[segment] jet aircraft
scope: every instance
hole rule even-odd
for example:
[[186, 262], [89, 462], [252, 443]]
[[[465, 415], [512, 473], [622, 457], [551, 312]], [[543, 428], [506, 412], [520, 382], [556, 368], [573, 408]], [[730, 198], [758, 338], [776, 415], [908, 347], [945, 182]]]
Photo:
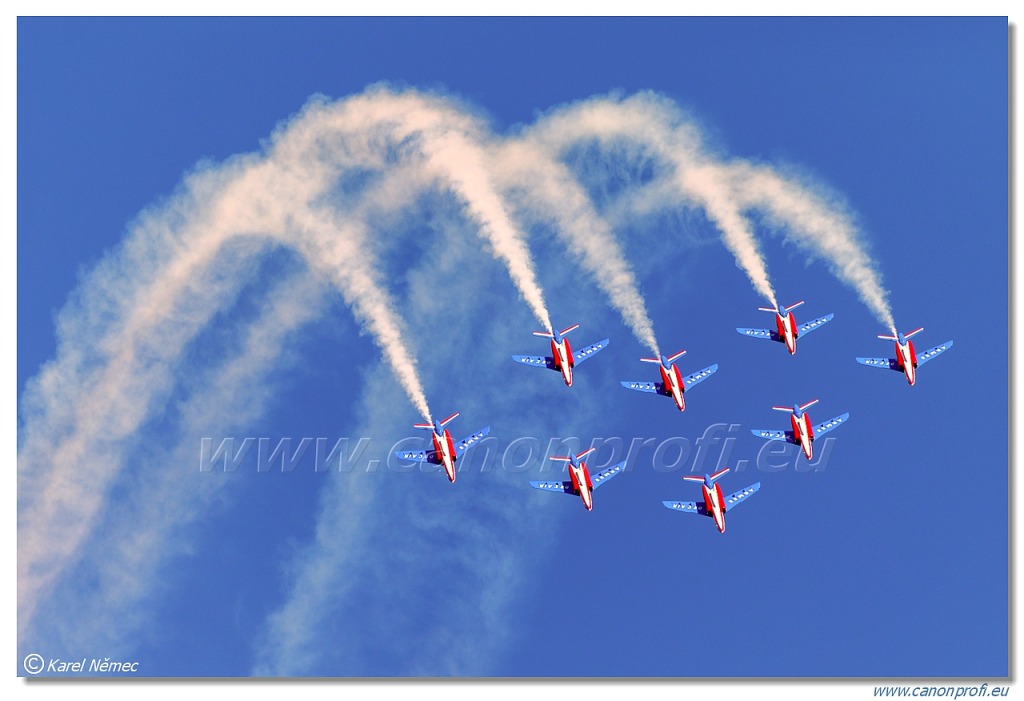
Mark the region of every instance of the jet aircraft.
[[952, 340], [930, 349], [919, 355], [917, 354], [913, 342], [909, 339], [923, 331], [923, 326], [905, 334], [899, 333], [895, 335], [878, 335], [879, 339], [894, 341], [896, 358], [856, 358], [857, 362], [872, 367], [886, 368], [904, 373], [909, 385], [913, 386], [916, 381], [916, 369], [953, 346]]
[[573, 352], [570, 343], [564, 336], [579, 327], [579, 323], [562, 330], [550, 333], [542, 331], [534, 332], [534, 336], [550, 338], [551, 356], [528, 356], [516, 355], [512, 356], [513, 360], [526, 366], [545, 368], [561, 372], [565, 385], [571, 388], [573, 381], [573, 370], [575, 366], [589, 359], [608, 346], [609, 338], [586, 347], [579, 351]]
[[817, 403], [820, 399], [815, 399], [803, 405], [785, 406], [772, 406], [774, 410], [787, 412], [791, 414], [791, 431], [760, 429], [753, 429], [752, 433], [756, 436], [775, 441], [783, 441], [795, 444], [800, 446], [809, 461], [813, 451], [812, 443], [818, 436], [833, 430], [848, 420], [849, 412], [812, 427], [807, 409]]
[[803, 305], [805, 301], [800, 301], [786, 307], [780, 305], [777, 309], [760, 307], [757, 310], [775, 314], [776, 330], [747, 328], [736, 328], [737, 332], [746, 336], [776, 341], [784, 343], [791, 355], [795, 355], [797, 338], [807, 334], [821, 327], [833, 319], [834, 314], [829, 314], [798, 326], [791, 310]]
[[581, 498], [584, 506], [590, 512], [593, 508], [593, 497], [592, 492], [604, 484], [613, 477], [624, 471], [625, 467], [625, 460], [602, 471], [591, 477], [588, 467], [582, 459], [596, 449], [591, 448], [577, 455], [550, 457], [553, 461], [568, 462], [570, 481], [531, 481], [530, 485], [537, 489], [576, 495]]
[[660, 364], [661, 382], [621, 381], [622, 386], [632, 390], [657, 394], [672, 398], [680, 412], [685, 410], [684, 394], [686, 390], [701, 382], [709, 377], [718, 370], [718, 365], [714, 364], [688, 376], [683, 377], [674, 362], [687, 352], [683, 350], [669, 357], [662, 355], [658, 358], [640, 358], [641, 362]]
[[663, 501], [663, 505], [667, 508], [677, 511], [702, 515], [713, 518], [720, 533], [725, 533], [725, 515], [760, 489], [760, 481], [725, 497], [717, 481], [720, 477], [729, 472], [731, 468], [725, 468], [715, 473], [702, 477], [695, 475], [686, 475], [682, 478], [687, 481], [702, 482], [703, 502]]
[[456, 479], [455, 463], [466, 451], [488, 435], [490, 430], [489, 426], [454, 444], [450, 432], [444, 427], [459, 415], [459, 411], [444, 419], [430, 423], [421, 423], [413, 424], [414, 428], [432, 430], [433, 449], [426, 451], [394, 451], [396, 456], [409, 461], [442, 465], [451, 483]]

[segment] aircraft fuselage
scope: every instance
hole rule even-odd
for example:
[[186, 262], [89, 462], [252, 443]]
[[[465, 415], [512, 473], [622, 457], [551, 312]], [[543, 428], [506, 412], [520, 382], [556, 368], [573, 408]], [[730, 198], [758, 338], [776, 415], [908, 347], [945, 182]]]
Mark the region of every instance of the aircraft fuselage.
[[440, 435], [436, 432], [432, 433], [435, 450], [439, 460], [443, 466], [450, 482], [454, 482], [456, 478], [455, 466], [456, 454], [453, 442], [450, 434], [448, 430], [444, 429]]
[[702, 484], [702, 488], [706, 510], [713, 518], [720, 533], [725, 533], [724, 497], [719, 484], [715, 482], [710, 490], [706, 484]]
[[581, 462], [578, 466], [569, 463], [569, 471], [572, 484], [575, 490], [581, 498], [586, 509], [590, 512], [593, 508], [592, 497], [593, 486], [587, 465]]
[[797, 331], [795, 318], [792, 312], [788, 312], [786, 316], [776, 313], [777, 332], [784, 342], [790, 354], [794, 356], [796, 349]]
[[791, 424], [796, 442], [800, 445], [807, 459], [811, 460], [813, 451], [812, 445], [813, 437], [813, 431], [808, 414], [805, 412], [798, 417], [795, 413], [791, 415]]
[[901, 344], [897, 341], [895, 345], [897, 363], [903, 371], [908, 382], [912, 387], [916, 381], [916, 369], [918, 364], [915, 349], [912, 341], [907, 339], [905, 343]]
[[573, 380], [572, 372], [574, 363], [571, 347], [568, 340], [564, 338], [559, 343], [552, 338], [551, 343], [552, 354], [555, 364], [561, 372], [564, 381], [567, 386], [571, 387]]
[[680, 373], [676, 365], [671, 364], [667, 370], [664, 366], [660, 367], [664, 390], [668, 394], [672, 397], [680, 411], [684, 411], [685, 407], [683, 381]]

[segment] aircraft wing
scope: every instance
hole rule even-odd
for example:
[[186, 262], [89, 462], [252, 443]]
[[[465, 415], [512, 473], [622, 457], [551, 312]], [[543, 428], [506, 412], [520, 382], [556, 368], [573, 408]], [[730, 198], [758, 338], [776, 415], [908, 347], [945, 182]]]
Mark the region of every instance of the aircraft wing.
[[436, 451], [430, 450], [432, 451], [394, 451], [394, 455], [402, 459], [415, 462], [428, 463], [436, 463]]
[[758, 429], [757, 429], [752, 429], [752, 434], [760, 438], [776, 441], [795, 442], [792, 431]]
[[625, 460], [611, 467], [599, 472], [591, 478], [592, 484], [594, 490], [603, 485], [613, 477], [625, 471]]
[[815, 438], [834, 429], [848, 420], [849, 416], [849, 412], [812, 427]]
[[800, 336], [815, 330], [819, 328], [834, 318], [834, 314], [830, 314], [813, 320], [797, 327], [797, 335]]
[[760, 481], [725, 497], [724, 510], [729, 512], [760, 489]]
[[511, 358], [516, 362], [529, 366], [546, 368], [553, 370], [557, 369], [554, 363], [554, 359], [550, 357], [536, 356], [529, 356], [515, 355]]
[[456, 457], [460, 457], [464, 453], [471, 447], [476, 444], [486, 436], [489, 434], [490, 428], [489, 426], [476, 433], [464, 439], [455, 445], [455, 449]]
[[636, 381], [621, 381], [620, 384], [626, 388], [638, 391], [659, 394], [665, 394], [661, 383]]
[[701, 515], [708, 515], [705, 504], [696, 502], [668, 501], [663, 501], [663, 505], [670, 510]]
[[708, 378], [718, 370], [718, 365], [714, 364], [697, 372], [687, 376], [682, 379], [686, 390]]
[[602, 350], [607, 347], [609, 343], [609, 339], [604, 339], [604, 340], [579, 350], [574, 353], [574, 358], [577, 365], [595, 355]]
[[896, 359], [886, 358], [865, 358], [859, 357], [855, 359], [860, 363], [870, 367], [874, 367], [885, 368], [900, 372], [902, 371]]
[[930, 360], [936, 357], [953, 346], [953, 342], [952, 340], [930, 349], [917, 356], [918, 368]]
[[781, 342], [783, 339], [777, 332], [766, 329], [740, 328], [736, 328], [737, 332], [743, 335], [750, 337], [759, 338]]
[[575, 494], [571, 481], [562, 482], [556, 481], [531, 481], [530, 485], [535, 488], [547, 491], [562, 492], [569, 494]]

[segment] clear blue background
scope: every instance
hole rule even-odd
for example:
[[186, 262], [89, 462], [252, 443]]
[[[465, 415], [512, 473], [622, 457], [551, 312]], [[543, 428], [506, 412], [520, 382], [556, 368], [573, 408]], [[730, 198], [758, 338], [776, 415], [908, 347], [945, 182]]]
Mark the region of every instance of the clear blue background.
[[[835, 312], [835, 322], [804, 340], [793, 359], [780, 346], [741, 338], [732, 328], [770, 322], [745, 277], [719, 244], [688, 248], [677, 261], [651, 262], [645, 248], [660, 232], [623, 236], [666, 353], [685, 346], [684, 372], [717, 362], [722, 370], [695, 390], [683, 416], [668, 401], [621, 390], [618, 379], [648, 379], [636, 358], [646, 353], [583, 276], [560, 297], [548, 289], [556, 325], [582, 321], [578, 343], [610, 336], [614, 345], [584, 367], [570, 395], [551, 377], [509, 365], [480, 391], [500, 393], [503, 382], [536, 383], [531, 401], [602, 407], [601, 419], [577, 429], [580, 436], [698, 437], [715, 421], [741, 425], [731, 458], [753, 460], [762, 444], [747, 429], [785, 422], [770, 406], [821, 398], [815, 421], [849, 411], [824, 472], [746, 470], [722, 480], [727, 492], [759, 479], [763, 490], [729, 517], [729, 532], [661, 508], [659, 501], [697, 496], [678, 476], [641, 465], [600, 491], [592, 514], [571, 499], [538, 493], [526, 502], [556, 517], [548, 548], [532, 560], [501, 620], [471, 634], [504, 641], [466, 666], [411, 667], [396, 639], [415, 639], [439, 623], [430, 607], [460, 570], [440, 565], [431, 580], [405, 583], [420, 595], [384, 602], [378, 583], [360, 579], [344, 596], [366, 606], [348, 614], [346, 630], [368, 631], [347, 661], [331, 655], [331, 613], [322, 621], [325, 646], [309, 673], [359, 675], [448, 674], [515, 676], [1002, 676], [1008, 674], [1007, 19], [59, 19], [21, 18], [18, 24], [18, 391], [55, 352], [53, 317], [86, 270], [119, 242], [136, 212], [169, 193], [196, 162], [251, 151], [315, 92], [342, 99], [377, 81], [450, 93], [485, 111], [499, 134], [557, 105], [613, 90], [656, 89], [692, 112], [713, 142], [731, 156], [796, 164], [840, 192], [852, 206], [883, 274], [900, 330], [924, 326], [919, 349], [954, 338], [956, 347], [923, 369], [917, 384], [854, 364], [854, 355], [884, 355], [892, 346], [873, 337], [885, 330], [823, 264], [771, 237], [763, 245], [781, 302], [807, 300], [797, 319]], [[254, 475], [239, 476], [238, 498], [192, 530], [193, 550], [174, 559], [173, 575], [147, 604], [151, 623], [127, 642], [153, 675], [245, 675], [252, 671], [265, 618], [280, 605], [289, 584], [281, 553], [312, 536], [323, 475]], [[367, 338], [355, 338], [351, 319], [311, 327], [292, 352], [303, 361], [275, 375], [281, 394], [249, 435], [332, 435], [356, 421], [359, 405], [347, 391], [380, 356]], [[376, 473], [365, 477], [421, 492], [425, 508], [445, 509], [446, 489], [483, 489], [482, 475], [417, 482]], [[497, 357], [535, 350], [524, 311], [521, 347], [481, 349]], [[427, 391], [441, 415], [459, 399], [443, 395], [442, 373]], [[378, 566], [390, 580], [413, 576], [381, 550]], [[535, 249], [541, 280], [559, 265], [540, 241]], [[488, 418], [463, 416], [452, 433], [469, 432]], [[415, 421], [415, 410], [395, 391], [396, 413]], [[705, 223], [699, 236], [714, 242], [714, 231]], [[379, 617], [393, 606], [384, 636]], [[573, 288], [594, 301], [575, 303]]]

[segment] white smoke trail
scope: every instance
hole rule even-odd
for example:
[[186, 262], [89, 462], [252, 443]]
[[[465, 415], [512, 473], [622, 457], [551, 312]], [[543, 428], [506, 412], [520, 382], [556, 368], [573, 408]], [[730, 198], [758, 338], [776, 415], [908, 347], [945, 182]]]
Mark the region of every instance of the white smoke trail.
[[[19, 630], [29, 626], [39, 601], [72, 562], [95, 525], [108, 489], [122, 468], [124, 444], [171, 393], [183, 350], [214, 314], [236, 294], [242, 282], [220, 274], [213, 264], [229, 245], [239, 262], [256, 258], [274, 241], [296, 247], [313, 267], [335, 284], [381, 349], [397, 379], [425, 420], [432, 419], [413, 357], [402, 338], [400, 322], [367, 248], [365, 221], [332, 215], [322, 201], [345, 169], [394, 172], [395, 161], [428, 159], [404, 171], [380, 197], [391, 207], [401, 207], [443, 175], [466, 204], [542, 323], [551, 328], [521, 235], [509, 221], [499, 200], [485, 183], [479, 152], [463, 134], [475, 133], [475, 122], [436, 97], [375, 89], [336, 104], [314, 99], [297, 118], [276, 133], [265, 157], [246, 156], [190, 177], [169, 204], [142, 217], [120, 251], [110, 257], [81, 285], [79, 302], [63, 312], [58, 330], [59, 354], [26, 389], [19, 462]], [[244, 237], [252, 243], [235, 252]], [[409, 145], [424, 144], [423, 153]]]
[[[388, 278], [373, 255], [376, 215], [404, 208], [424, 193], [452, 190], [469, 220], [476, 224], [541, 324], [551, 326], [525, 241], [498, 192], [531, 171], [538, 202], [527, 214], [555, 221], [639, 339], [657, 349], [652, 326], [634, 277], [610, 231], [556, 158], [580, 138], [629, 144], [670, 167], [674, 199], [704, 207], [759, 293], [775, 305], [774, 293], [756, 240], [743, 213], [754, 208], [784, 226], [786, 235], [833, 261], [839, 274], [880, 314], [889, 310], [873, 264], [856, 241], [856, 228], [812, 192], [767, 170], [759, 171], [742, 162], [722, 164], [703, 152], [695, 130], [668, 101], [646, 93], [626, 100], [600, 99], [555, 112], [533, 129], [527, 142], [496, 145], [475, 119], [442, 97], [377, 89], [334, 103], [316, 99], [272, 137], [264, 155], [241, 157], [191, 176], [166, 204], [141, 216], [123, 246], [87, 277], [58, 321], [58, 354], [24, 392], [19, 450], [19, 636], [32, 624], [40, 603], [80, 558], [103, 551], [104, 542], [86, 547], [104, 519], [110, 491], [128, 467], [126, 461], [145, 436], [145, 423], [163, 410], [184, 371], [189, 344], [242, 292], [248, 277], [241, 273], [275, 247], [288, 246], [299, 253], [317, 277], [335, 285], [383, 353], [390, 370], [425, 420], [431, 419], [415, 356], [405, 341], [407, 328], [383, 282]], [[366, 522], [347, 518], [374, 503], [373, 491], [341, 488], [325, 495], [316, 538], [294, 584], [295, 598], [272, 623], [272, 643], [296, 654], [308, 643], [308, 631], [294, 630], [334, 593], [351, 551], [328, 539], [365, 532]], [[181, 524], [169, 518], [137, 536], [155, 562], [163, 533]], [[360, 174], [370, 185], [338, 186], [341, 175]], [[502, 571], [505, 561], [475, 565], [483, 575]], [[505, 515], [516, 510], [498, 498], [487, 505]], [[259, 372], [271, 361], [243, 360]], [[512, 595], [506, 587], [493, 595], [496, 602]], [[504, 167], [500, 160], [512, 153], [515, 161]], [[297, 324], [315, 315], [295, 315]], [[117, 599], [113, 588], [103, 600]]]
[[441, 134], [424, 139], [423, 148], [427, 153], [430, 161], [451, 184], [453, 188], [464, 200], [470, 214], [480, 225], [481, 234], [492, 244], [495, 255], [505, 263], [512, 280], [545, 331], [552, 332], [552, 326], [541, 287], [537, 281], [533, 263], [522, 232], [511, 221], [505, 204], [494, 188], [487, 158], [479, 144], [483, 137], [475, 128], [472, 133], [448, 130]]
[[607, 222], [596, 214], [587, 195], [566, 166], [555, 159], [540, 144], [530, 141], [528, 132], [522, 140], [509, 140], [502, 145], [493, 159], [495, 173], [503, 177], [503, 186], [522, 191], [521, 206], [524, 210], [540, 212], [555, 225], [555, 231], [566, 240], [569, 248], [592, 275], [596, 283], [607, 295], [613, 307], [618, 311], [637, 339], [660, 358], [661, 352], [645, 302], [639, 291], [635, 276]]
[[893, 314], [875, 262], [866, 251], [859, 232], [844, 207], [817, 187], [785, 176], [770, 167], [737, 159], [724, 161], [708, 153], [700, 144], [699, 131], [673, 103], [658, 95], [643, 93], [624, 99], [596, 98], [554, 111], [533, 129], [553, 148], [561, 150], [580, 140], [597, 139], [606, 144], [626, 141], [675, 168], [675, 184], [682, 195], [702, 208], [722, 232], [723, 240], [747, 274], [756, 290], [775, 307], [776, 297], [763, 256], [745, 213], [751, 210], [763, 211], [779, 228], [786, 239], [826, 259], [839, 279], [855, 289], [863, 302], [887, 328], [894, 329]]
[[[81, 564], [69, 567], [69, 575], [56, 585], [52, 598], [59, 604], [43, 607], [33, 618], [31, 630], [22, 643], [27, 649], [50, 649], [56, 639], [67, 649], [102, 649], [111, 655], [131, 655], [130, 637], [147, 625], [150, 606], [142, 606], [162, 579], [168, 553], [193, 549], [194, 534], [182, 532], [185, 525], [196, 526], [224, 497], [224, 485], [235, 483], [214, 472], [197, 478], [193, 466], [199, 436], [228, 435], [257, 419], [274, 396], [276, 387], [266, 379], [301, 328], [324, 313], [325, 286], [298, 265], [299, 269], [270, 283], [257, 317], [243, 327], [224, 361], [191, 373], [193, 389], [177, 411], [176, 431], [183, 439], [169, 451], [153, 445], [125, 456], [134, 474], [124, 476], [131, 496], [103, 516], [92, 537], [81, 545]], [[231, 273], [237, 278], [240, 271], [231, 266]], [[73, 606], [58, 605], [73, 601]]]
[[777, 306], [775, 293], [760, 246], [738, 204], [731, 196], [727, 181], [723, 181], [714, 160], [702, 150], [697, 129], [685, 120], [678, 108], [665, 98], [649, 93], [642, 93], [623, 100], [612, 98], [594, 98], [552, 111], [531, 130], [536, 139], [555, 152], [563, 152], [576, 142], [595, 139], [606, 145], [623, 145], [629, 142], [642, 152], [670, 166], [673, 172], [671, 179], [677, 196], [702, 208], [721, 231], [723, 241], [758, 292], [773, 306]]
[[[220, 274], [213, 263], [229, 243], [248, 236], [249, 244], [231, 249], [237, 265], [258, 256], [273, 236], [288, 244], [307, 204], [321, 197], [343, 166], [354, 164], [361, 167], [384, 166], [378, 143], [391, 118], [421, 117], [420, 100], [360, 98], [334, 108], [315, 101], [287, 130], [279, 133], [268, 158], [241, 157], [216, 170], [195, 174], [168, 204], [141, 217], [121, 250], [106, 260], [83, 283], [76, 302], [63, 311], [58, 324], [58, 354], [26, 388], [23, 407], [24, 424], [19, 451], [19, 630], [30, 623], [39, 601], [74, 558], [93, 527], [109, 486], [122, 468], [123, 445], [170, 394], [185, 346], [238, 291], [242, 280]], [[335, 243], [310, 252], [311, 261], [336, 266], [334, 279], [383, 350], [402, 386], [427, 421], [431, 416], [409, 352], [405, 348], [387, 295], [376, 281], [372, 260], [360, 255], [359, 242], [321, 231]]]
[[731, 166], [729, 175], [733, 192], [743, 206], [763, 210], [780, 228], [788, 239], [826, 259], [839, 279], [852, 287], [880, 322], [895, 333], [895, 324], [888, 298], [875, 263], [866, 251], [856, 227], [842, 205], [819, 193], [815, 193], [811, 187], [786, 178], [768, 167], [738, 163]]

